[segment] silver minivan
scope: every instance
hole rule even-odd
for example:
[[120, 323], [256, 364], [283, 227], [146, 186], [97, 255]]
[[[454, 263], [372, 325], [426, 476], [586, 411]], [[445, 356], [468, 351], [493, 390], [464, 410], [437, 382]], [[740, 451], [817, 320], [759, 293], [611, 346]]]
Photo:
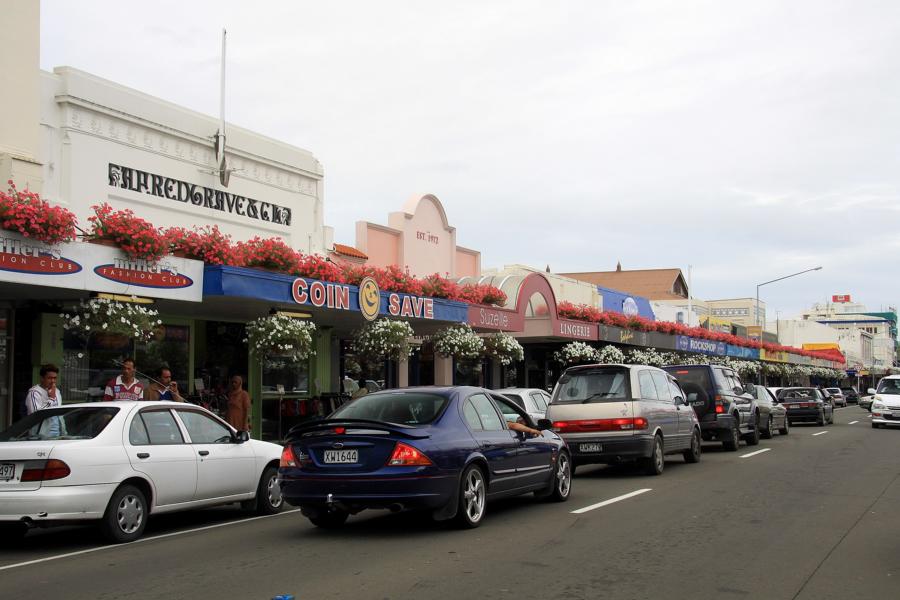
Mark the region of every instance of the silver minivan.
[[645, 365], [596, 364], [571, 367], [564, 372], [555, 386], [546, 417], [553, 422], [553, 428], [568, 444], [574, 466], [599, 463], [609, 464], [634, 461], [649, 475], [660, 475], [664, 468], [666, 454], [682, 453], [686, 462], [697, 463], [701, 455], [701, 436], [699, 423], [694, 410], [685, 400], [685, 395], [676, 380], [662, 369]]

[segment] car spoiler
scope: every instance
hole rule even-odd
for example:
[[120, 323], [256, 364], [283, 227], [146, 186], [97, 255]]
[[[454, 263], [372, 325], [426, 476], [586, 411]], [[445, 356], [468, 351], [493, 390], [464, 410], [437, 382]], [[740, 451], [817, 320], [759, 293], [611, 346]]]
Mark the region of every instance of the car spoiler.
[[338, 428], [353, 429], [364, 429], [384, 431], [403, 437], [411, 439], [424, 439], [430, 437], [430, 433], [423, 433], [420, 428], [406, 425], [382, 421], [359, 419], [323, 419], [293, 426], [284, 441], [289, 442], [298, 441], [301, 437], [311, 434], [321, 433]]

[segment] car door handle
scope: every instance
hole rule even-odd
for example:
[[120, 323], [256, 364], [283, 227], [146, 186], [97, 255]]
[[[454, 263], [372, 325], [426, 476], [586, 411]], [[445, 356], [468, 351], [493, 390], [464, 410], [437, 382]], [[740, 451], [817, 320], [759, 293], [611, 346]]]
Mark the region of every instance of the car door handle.
[[205, 456], [209, 455], [209, 451], [207, 450], [200, 450], [199, 453], [200, 456]]
[[138, 452], [136, 456], [140, 459], [145, 459], [150, 457], [150, 454], [146, 452]]

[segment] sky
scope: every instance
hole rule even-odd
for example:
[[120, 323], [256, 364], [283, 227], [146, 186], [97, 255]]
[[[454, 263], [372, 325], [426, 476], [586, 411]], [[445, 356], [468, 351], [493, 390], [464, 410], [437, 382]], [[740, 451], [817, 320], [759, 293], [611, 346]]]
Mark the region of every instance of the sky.
[[821, 265], [822, 269], [759, 288], [770, 317], [789, 317], [836, 294], [849, 294], [875, 311], [900, 303], [900, 3], [889, 1], [583, 1], [378, 1], [292, 2], [42, 0], [41, 68], [69, 65], [204, 113], [218, 116], [221, 29], [228, 29], [226, 120], [312, 152], [325, 168], [325, 224], [334, 227], [334, 241], [354, 245], [356, 221], [383, 223], [414, 193], [433, 193], [442, 201], [460, 245], [481, 251], [483, 268], [524, 264], [559, 272], [660, 268], [691, 268], [693, 296], [706, 299], [754, 297], [759, 283]]

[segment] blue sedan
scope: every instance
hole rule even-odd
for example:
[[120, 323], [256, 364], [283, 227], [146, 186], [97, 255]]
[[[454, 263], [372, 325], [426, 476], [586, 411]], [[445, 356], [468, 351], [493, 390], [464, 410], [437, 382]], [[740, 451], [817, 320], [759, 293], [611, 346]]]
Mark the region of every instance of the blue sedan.
[[513, 402], [488, 390], [475, 387], [419, 387], [369, 393], [338, 409], [327, 419], [298, 426], [290, 432], [281, 459], [278, 477], [283, 500], [299, 507], [315, 526], [327, 528], [341, 527], [350, 515], [369, 508], [430, 510], [437, 521], [453, 519], [463, 528], [477, 527], [483, 518], [488, 500], [534, 492], [536, 496], [557, 501], [568, 500], [572, 479], [571, 459], [564, 441], [550, 430], [550, 421], [541, 420], [539, 430], [529, 416]]

